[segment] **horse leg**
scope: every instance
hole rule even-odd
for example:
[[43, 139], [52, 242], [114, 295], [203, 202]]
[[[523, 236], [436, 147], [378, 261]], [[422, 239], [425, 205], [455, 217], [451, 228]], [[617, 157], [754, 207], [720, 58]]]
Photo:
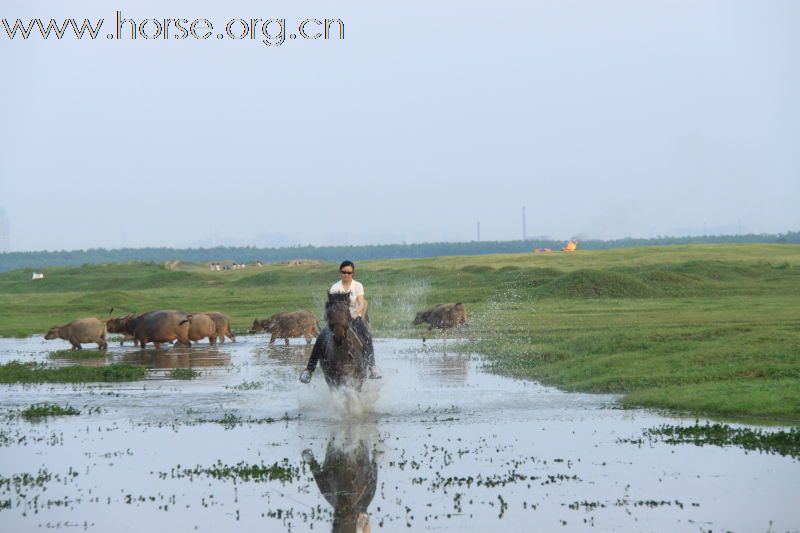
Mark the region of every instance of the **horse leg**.
[[307, 364], [306, 369], [313, 373], [320, 359], [324, 357], [327, 347], [328, 339], [330, 335], [330, 330], [326, 329], [317, 339], [313, 347]]

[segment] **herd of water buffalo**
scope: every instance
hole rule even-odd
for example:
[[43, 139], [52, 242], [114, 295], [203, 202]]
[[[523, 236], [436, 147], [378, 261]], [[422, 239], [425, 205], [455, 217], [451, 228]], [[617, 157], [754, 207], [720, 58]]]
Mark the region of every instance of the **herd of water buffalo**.
[[[105, 320], [93, 317], [78, 319], [63, 325], [51, 327], [45, 336], [47, 340], [59, 338], [69, 342], [74, 350], [81, 349], [81, 344], [96, 343], [101, 350], [107, 349], [106, 333], [123, 334], [122, 343], [129, 339], [144, 349], [148, 343], [153, 343], [157, 350], [162, 343], [178, 342], [189, 347], [192, 342], [207, 338], [210, 344], [224, 343], [226, 337], [235, 343], [236, 339], [232, 331], [229, 318], [226, 314], [217, 312], [188, 313], [181, 311], [162, 310], [137, 314], [133, 314]], [[282, 338], [288, 346], [290, 338], [305, 337], [307, 344], [320, 333], [318, 319], [309, 311], [278, 312], [265, 319], [255, 319], [249, 333], [268, 331], [271, 335], [270, 344]], [[465, 309], [462, 303], [438, 304], [432, 308], [417, 313], [413, 325], [429, 323], [429, 330], [458, 328], [467, 325]]]

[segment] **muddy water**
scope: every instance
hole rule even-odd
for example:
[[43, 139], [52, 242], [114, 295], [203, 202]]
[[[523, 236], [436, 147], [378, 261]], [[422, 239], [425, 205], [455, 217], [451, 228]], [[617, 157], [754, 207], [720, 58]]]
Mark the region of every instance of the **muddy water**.
[[[218, 347], [174, 348], [160, 352], [112, 346], [109, 359], [147, 365], [147, 380], [125, 384], [0, 386], [3, 402], [0, 430], [0, 531], [86, 530], [93, 531], [217, 531], [234, 527], [247, 531], [353, 531], [358, 520], [367, 520], [373, 531], [444, 530], [564, 531], [577, 530], [671, 531], [676, 530], [782, 531], [799, 529], [800, 461], [733, 448], [620, 442], [641, 437], [643, 429], [662, 424], [695, 423], [649, 412], [617, 409], [614, 396], [573, 394], [484, 373], [480, 357], [448, 354], [441, 343], [423, 348], [418, 340], [378, 340], [375, 348], [385, 379], [370, 381], [361, 395], [330, 393], [319, 371], [308, 386], [296, 381], [309, 351], [303, 344], [269, 347], [261, 335]], [[0, 360], [47, 360], [48, 351], [65, 348], [52, 341], [0, 339]], [[14, 414], [38, 401], [78, 408], [82, 414], [29, 422]], [[202, 373], [192, 382], [169, 379], [170, 368], [190, 366]], [[103, 359], [78, 364], [104, 364]]]

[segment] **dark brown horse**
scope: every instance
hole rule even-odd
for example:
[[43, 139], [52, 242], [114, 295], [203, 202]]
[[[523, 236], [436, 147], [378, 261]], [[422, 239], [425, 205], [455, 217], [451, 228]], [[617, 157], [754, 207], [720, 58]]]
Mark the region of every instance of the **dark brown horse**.
[[351, 317], [349, 308], [350, 302], [350, 293], [335, 293], [328, 295], [325, 314], [328, 330], [322, 333], [318, 341], [325, 342], [325, 354], [321, 362], [323, 370], [327, 383], [333, 387], [349, 386], [360, 390], [367, 375], [368, 368], [366, 354], [366, 347], [364, 341], [350, 326]]

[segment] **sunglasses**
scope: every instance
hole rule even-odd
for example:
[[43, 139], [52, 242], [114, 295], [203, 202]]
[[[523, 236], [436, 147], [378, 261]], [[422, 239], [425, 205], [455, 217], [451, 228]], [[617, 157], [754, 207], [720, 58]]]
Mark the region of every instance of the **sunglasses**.
[[341, 274], [346, 275], [351, 275], [355, 272], [353, 271], [340, 271]]

